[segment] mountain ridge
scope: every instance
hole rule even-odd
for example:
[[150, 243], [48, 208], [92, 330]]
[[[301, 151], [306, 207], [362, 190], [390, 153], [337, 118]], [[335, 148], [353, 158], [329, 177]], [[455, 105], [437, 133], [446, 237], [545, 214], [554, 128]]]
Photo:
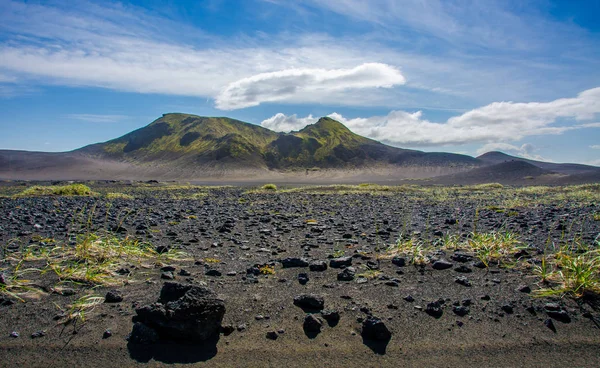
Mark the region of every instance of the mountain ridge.
[[[145, 126], [111, 140], [85, 146], [69, 152], [53, 153], [0, 150], [0, 178], [116, 179], [215, 180], [226, 178], [234, 180], [292, 180], [300, 182], [314, 180], [365, 181], [376, 180], [388, 182], [414, 178], [448, 177], [465, 178], [469, 171], [513, 161], [522, 161], [541, 169], [529, 171], [540, 174], [556, 173], [565, 176], [576, 174], [581, 178], [596, 178], [600, 168], [577, 164], [558, 164], [535, 161], [494, 152], [475, 157], [445, 152], [426, 152], [395, 147], [356, 134], [341, 123], [329, 117], [324, 117], [300, 130], [287, 133], [276, 132], [260, 126], [225, 117], [209, 117], [180, 113], [167, 113]], [[485, 178], [482, 170], [472, 172], [477, 177]], [[499, 165], [499, 170], [507, 170], [514, 165]]]

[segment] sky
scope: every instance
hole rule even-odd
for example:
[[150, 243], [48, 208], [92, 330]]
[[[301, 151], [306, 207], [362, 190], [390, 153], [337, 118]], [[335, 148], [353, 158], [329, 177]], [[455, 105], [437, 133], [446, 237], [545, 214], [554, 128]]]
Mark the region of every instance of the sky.
[[538, 160], [600, 164], [600, 1], [502, 0], [209, 0], [199, 1], [151, 0], [127, 2], [97, 1], [0, 1], [0, 148], [39, 151], [65, 151], [112, 139], [149, 124], [164, 113], [179, 112], [208, 116], [226, 116], [280, 131], [298, 130], [328, 115], [357, 133], [397, 147], [478, 155], [495, 150]]

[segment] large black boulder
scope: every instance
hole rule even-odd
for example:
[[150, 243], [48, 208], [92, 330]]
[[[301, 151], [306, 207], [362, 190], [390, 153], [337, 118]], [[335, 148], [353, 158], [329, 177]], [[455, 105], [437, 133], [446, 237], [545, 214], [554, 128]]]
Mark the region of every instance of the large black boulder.
[[202, 287], [171, 282], [166, 282], [162, 288], [158, 302], [136, 309], [137, 315], [133, 318], [133, 322], [140, 323], [156, 331], [162, 340], [172, 340], [192, 342], [201, 342], [218, 337], [225, 312], [225, 303], [210, 289]]

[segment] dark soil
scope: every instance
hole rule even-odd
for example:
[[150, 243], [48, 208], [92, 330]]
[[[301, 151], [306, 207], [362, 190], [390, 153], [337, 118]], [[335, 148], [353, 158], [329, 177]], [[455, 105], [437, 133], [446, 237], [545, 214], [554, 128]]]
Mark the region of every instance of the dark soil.
[[[448, 233], [467, 238], [471, 232], [516, 231], [526, 250], [517, 256], [523, 264], [535, 264], [542, 253], [552, 251], [552, 246], [578, 239], [591, 245], [600, 232], [600, 223], [592, 218], [600, 209], [594, 204], [543, 203], [501, 211], [475, 196], [435, 201], [398, 193], [387, 195], [358, 194], [264, 193], [247, 194], [243, 188], [212, 189], [201, 199], [175, 199], [172, 192], [147, 190], [138, 192], [134, 200], [79, 197], [0, 198], [0, 242], [3, 258], [38, 243], [73, 245], [77, 234], [105, 231], [148, 241], [160, 249], [181, 249], [192, 259], [146, 269], [130, 264], [125, 286], [96, 287], [68, 284], [56, 289], [57, 280], [49, 273], [29, 275], [40, 291], [24, 303], [4, 295], [0, 301], [0, 366], [134, 366], [138, 364], [191, 363], [212, 366], [463, 366], [600, 367], [600, 310], [596, 299], [552, 298], [533, 297], [539, 281], [526, 266], [477, 268], [477, 260], [464, 252], [438, 251], [425, 267], [381, 255], [400, 237], [413, 237], [430, 243]], [[150, 345], [128, 344], [136, 308], [157, 302], [167, 271], [177, 282], [209, 287], [224, 300], [226, 309], [221, 336], [214, 342], [202, 344], [163, 341]], [[56, 322], [61, 310], [89, 291], [104, 297], [110, 290], [112, 303], [100, 304], [75, 325]], [[264, 266], [272, 266], [274, 274], [256, 272]], [[4, 262], [0, 267], [9, 275], [13, 265]], [[332, 257], [350, 257], [332, 262]]]

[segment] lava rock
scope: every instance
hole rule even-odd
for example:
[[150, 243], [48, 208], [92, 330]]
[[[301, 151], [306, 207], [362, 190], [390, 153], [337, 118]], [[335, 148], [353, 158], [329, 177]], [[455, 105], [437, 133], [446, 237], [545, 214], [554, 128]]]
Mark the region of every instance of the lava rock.
[[303, 328], [306, 333], [310, 333], [317, 334], [321, 332], [322, 325], [323, 325], [322, 321], [313, 314], [307, 314], [304, 320], [303, 324]]
[[356, 272], [354, 268], [352, 267], [347, 267], [341, 272], [337, 275], [337, 279], [340, 281], [352, 281], [355, 277]]
[[278, 337], [279, 336], [277, 332], [275, 331], [270, 331], [266, 333], [266, 338], [270, 340], [276, 340]]
[[460, 277], [456, 277], [455, 282], [459, 284], [464, 286], [469, 287], [472, 285], [470, 281], [465, 277], [463, 276], [458, 276]]
[[436, 261], [432, 264], [432, 268], [436, 270], [443, 270], [448, 269], [453, 267], [453, 264], [443, 259], [441, 259]]
[[362, 323], [362, 328], [361, 335], [365, 340], [380, 341], [388, 341], [392, 338], [392, 334], [382, 320], [376, 317], [372, 316], [368, 316]]
[[406, 266], [406, 259], [403, 257], [396, 256], [392, 258], [392, 264], [393, 264], [399, 267], [403, 267]]
[[332, 327], [336, 326], [339, 322], [340, 318], [340, 315], [338, 311], [332, 310], [325, 310], [321, 312], [322, 317], [327, 321], [329, 326]]
[[460, 265], [454, 269], [456, 272], [463, 273], [471, 273], [472, 271], [472, 269], [464, 265]]
[[104, 331], [103, 334], [102, 338], [105, 339], [107, 339], [111, 337], [112, 335], [112, 331], [109, 329], [108, 329]]
[[304, 273], [300, 273], [299, 275], [298, 273], [298, 282], [302, 285], [304, 285], [308, 283], [309, 279], [308, 274]]
[[464, 316], [467, 315], [470, 311], [470, 309], [468, 307], [464, 306], [455, 306], [453, 307], [453, 311], [456, 315], [460, 316]]
[[281, 264], [282, 264], [283, 268], [304, 267], [305, 267], [309, 266], [309, 262], [304, 259], [300, 258], [287, 258], [280, 260]]
[[340, 268], [344, 266], [351, 266], [352, 264], [352, 257], [348, 256], [344, 257], [335, 258], [331, 259], [330, 262], [329, 266], [333, 268]]
[[439, 318], [443, 315], [443, 311], [442, 306], [439, 301], [435, 301], [427, 304], [425, 311], [428, 315], [433, 316], [431, 317]]
[[327, 264], [325, 261], [321, 261], [317, 260], [318, 261], [312, 261], [309, 265], [309, 267], [310, 271], [319, 272], [326, 271], [328, 267], [327, 268]]
[[123, 296], [121, 292], [117, 290], [109, 290], [106, 295], [104, 302], [107, 303], [118, 303], [123, 301]]
[[294, 305], [304, 309], [315, 310], [322, 310], [324, 307], [324, 299], [322, 296], [314, 294], [302, 294], [294, 297]]
[[224, 301], [217, 296], [215, 292], [207, 288], [171, 282], [166, 282], [161, 290], [158, 302], [135, 310], [137, 314], [134, 318], [134, 322], [139, 322], [155, 330], [161, 338], [175, 340], [188, 340], [198, 342], [202, 342], [212, 338], [218, 336], [225, 311]]

